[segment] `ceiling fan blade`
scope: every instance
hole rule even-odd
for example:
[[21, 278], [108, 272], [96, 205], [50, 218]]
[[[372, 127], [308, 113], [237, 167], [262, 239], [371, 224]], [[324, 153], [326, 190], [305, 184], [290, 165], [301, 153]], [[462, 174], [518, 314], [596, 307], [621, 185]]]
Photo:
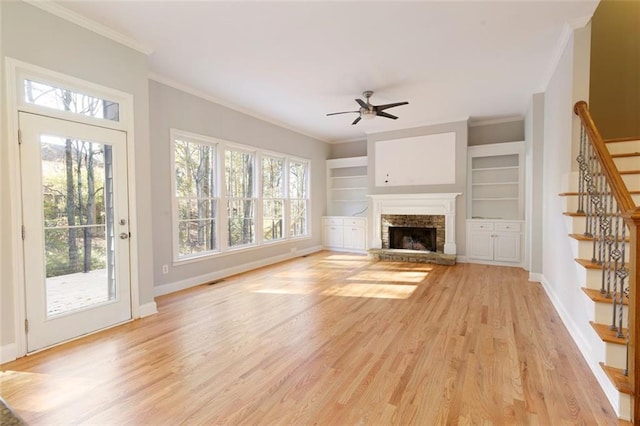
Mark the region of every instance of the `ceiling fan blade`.
[[369, 107], [366, 102], [360, 99], [355, 99], [356, 102], [363, 108], [368, 109]]
[[383, 105], [375, 106], [376, 111], [382, 111], [386, 109], [394, 107], [408, 104], [408, 102], [400, 102], [396, 103], [386, 104]]
[[361, 119], [360, 115], [359, 117], [356, 118], [352, 123], [352, 125], [354, 125], [358, 123]]
[[382, 111], [378, 111], [377, 114], [377, 116], [393, 119], [397, 119], [398, 117], [387, 113]]
[[358, 113], [361, 111], [346, 111], [342, 112], [328, 113], [327, 116], [337, 115], [340, 114], [354, 113]]

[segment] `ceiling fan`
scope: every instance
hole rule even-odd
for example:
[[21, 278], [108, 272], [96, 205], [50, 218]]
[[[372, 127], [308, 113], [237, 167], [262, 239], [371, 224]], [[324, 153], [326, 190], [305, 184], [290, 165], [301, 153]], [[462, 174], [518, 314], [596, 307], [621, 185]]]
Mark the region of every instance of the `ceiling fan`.
[[358, 123], [362, 119], [372, 119], [378, 116], [395, 120], [399, 117], [384, 112], [384, 110], [394, 107], [408, 104], [408, 102], [400, 102], [382, 105], [372, 105], [369, 98], [373, 95], [373, 91], [365, 91], [362, 95], [366, 98], [366, 102], [361, 99], [354, 99], [360, 105], [360, 109], [355, 111], [349, 111], [330, 113], [326, 116], [351, 113], [357, 113], [360, 115], [352, 122], [352, 126]]

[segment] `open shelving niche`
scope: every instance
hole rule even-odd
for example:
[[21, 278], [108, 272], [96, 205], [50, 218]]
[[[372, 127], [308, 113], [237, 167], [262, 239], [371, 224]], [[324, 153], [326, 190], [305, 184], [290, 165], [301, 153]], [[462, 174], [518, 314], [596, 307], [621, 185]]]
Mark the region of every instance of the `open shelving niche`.
[[512, 142], [468, 147], [469, 169], [469, 185], [468, 189], [469, 199], [467, 217], [471, 219], [490, 219], [522, 220], [524, 211], [523, 207], [523, 179], [524, 175], [523, 160], [524, 142]]
[[367, 156], [362, 156], [327, 160], [327, 216], [346, 216], [367, 217], [367, 212], [368, 201], [366, 196], [368, 191]]

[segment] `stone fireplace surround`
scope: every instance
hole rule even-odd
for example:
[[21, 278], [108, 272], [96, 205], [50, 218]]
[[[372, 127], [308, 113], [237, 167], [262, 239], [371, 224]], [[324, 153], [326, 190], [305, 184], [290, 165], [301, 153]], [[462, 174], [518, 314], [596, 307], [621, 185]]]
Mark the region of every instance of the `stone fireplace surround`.
[[430, 193], [428, 194], [381, 194], [368, 196], [371, 200], [371, 223], [372, 221], [370, 249], [383, 249], [383, 215], [412, 215], [435, 216], [444, 216], [444, 241], [441, 249], [438, 245], [438, 251], [442, 250], [445, 255], [456, 255], [455, 231], [456, 225], [455, 218], [456, 212], [455, 205], [456, 198], [461, 193]]

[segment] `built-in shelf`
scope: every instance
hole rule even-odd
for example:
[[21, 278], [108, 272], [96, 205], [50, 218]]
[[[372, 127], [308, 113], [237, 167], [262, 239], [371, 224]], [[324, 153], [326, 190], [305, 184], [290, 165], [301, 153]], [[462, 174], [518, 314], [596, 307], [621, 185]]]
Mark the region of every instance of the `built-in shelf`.
[[368, 201], [366, 197], [368, 193], [367, 156], [361, 157], [353, 157], [327, 160], [326, 164], [327, 170], [327, 214], [331, 216], [366, 216], [366, 212]]
[[517, 220], [522, 219], [524, 214], [523, 197], [523, 154], [524, 142], [519, 142], [474, 146], [468, 148], [468, 218], [496, 218], [508, 220]]

